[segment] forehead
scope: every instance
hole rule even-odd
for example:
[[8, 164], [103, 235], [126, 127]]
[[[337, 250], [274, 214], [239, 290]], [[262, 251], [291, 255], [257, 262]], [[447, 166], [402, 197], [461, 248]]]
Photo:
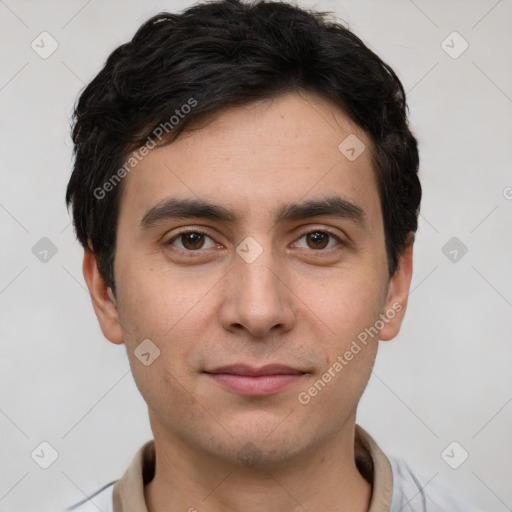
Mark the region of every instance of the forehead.
[[271, 218], [271, 213], [281, 210], [283, 206], [311, 200], [320, 200], [324, 197], [339, 197], [361, 207], [371, 223], [380, 217], [380, 204], [375, 176], [372, 168], [369, 139], [364, 132], [333, 104], [313, 95], [303, 93], [288, 95], [228, 109], [186, 132], [169, 145], [154, 149], [126, 176], [118, 221], [140, 224], [148, 209], [170, 198], [202, 200], [222, 205], [234, 213], [238, 220]]

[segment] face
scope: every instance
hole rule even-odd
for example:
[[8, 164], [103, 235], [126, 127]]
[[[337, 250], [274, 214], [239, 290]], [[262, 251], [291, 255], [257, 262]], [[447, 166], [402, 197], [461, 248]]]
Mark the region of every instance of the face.
[[[404, 313], [411, 274], [411, 249], [405, 251], [396, 274], [390, 279], [388, 274], [382, 214], [367, 136], [338, 107], [305, 92], [227, 110], [199, 129], [187, 132], [172, 144], [152, 150], [125, 179], [119, 214], [115, 263], [116, 297], [106, 290], [91, 253], [85, 253], [84, 272], [104, 335], [114, 343], [125, 343], [135, 381], [148, 405], [153, 433], [226, 461], [239, 461], [249, 442], [256, 446], [260, 462], [279, 463], [333, 438], [354, 420], [357, 403], [367, 383], [379, 342], [396, 336]], [[358, 137], [367, 147], [355, 160], [344, 155], [338, 147], [349, 135]]]

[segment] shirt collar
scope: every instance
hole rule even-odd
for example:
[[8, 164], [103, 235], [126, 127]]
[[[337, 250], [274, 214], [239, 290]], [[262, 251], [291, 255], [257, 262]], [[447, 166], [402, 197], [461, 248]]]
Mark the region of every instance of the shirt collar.
[[[368, 512], [386, 512], [390, 510], [392, 494], [392, 475], [390, 465], [386, 457], [372, 437], [360, 426], [355, 425], [355, 452], [356, 464], [361, 474], [372, 484], [372, 495]], [[155, 466], [155, 450], [154, 441], [148, 441], [139, 450], [121, 479], [116, 482], [113, 492], [113, 504], [114, 512], [148, 512], [144, 497], [144, 485], [153, 479]]]

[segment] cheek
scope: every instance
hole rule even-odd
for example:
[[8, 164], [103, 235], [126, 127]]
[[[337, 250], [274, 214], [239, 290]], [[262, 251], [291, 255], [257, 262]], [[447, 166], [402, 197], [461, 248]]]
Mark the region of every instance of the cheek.
[[[335, 333], [324, 346], [328, 361], [325, 366], [324, 371], [330, 370], [330, 374], [343, 375], [356, 385], [360, 375], [363, 382], [366, 378], [365, 375], [370, 371], [374, 361], [378, 345], [378, 333], [375, 329], [375, 324], [378, 317], [377, 304], [367, 304], [367, 308], [362, 308], [358, 302], [343, 304], [343, 308], [333, 312], [333, 322], [332, 329]], [[343, 379], [335, 378], [337, 382]]]
[[132, 331], [128, 333], [132, 341], [135, 335], [139, 337], [161, 340], [172, 337], [174, 332], [185, 329], [191, 318], [204, 313], [204, 305], [209, 279], [191, 279], [178, 270], [170, 273], [170, 264], [164, 264], [153, 267], [147, 267], [147, 258], [142, 257], [124, 265], [120, 265], [118, 270], [119, 282], [122, 286], [119, 291], [123, 325], [131, 327]]
[[[154, 413], [171, 417], [176, 410], [185, 411], [189, 414], [195, 414], [195, 392], [197, 368], [193, 366], [194, 354], [203, 350], [206, 318], [202, 314], [208, 307], [203, 302], [197, 303], [185, 294], [169, 293], [162, 282], [157, 290], [147, 281], [145, 287], [138, 287], [138, 292], [128, 304], [125, 300], [121, 319], [125, 336], [125, 343], [134, 379], [141, 394]], [[148, 340], [153, 344], [146, 352], [150, 353], [150, 364], [148, 364], [138, 347], [142, 346], [142, 340]]]
[[[354, 271], [348, 278], [331, 281], [322, 298], [317, 303], [318, 308], [315, 312], [328, 323], [330, 335], [324, 336], [319, 341], [322, 347], [323, 356], [322, 373], [316, 376], [316, 384], [311, 391], [322, 395], [316, 403], [328, 408], [339, 408], [342, 404], [350, 410], [355, 407], [368, 381], [376, 356], [378, 345], [378, 333], [375, 328], [384, 300], [382, 281], [377, 273], [368, 272], [359, 274]], [[315, 298], [311, 297], [312, 305]]]
[[178, 373], [179, 368], [170, 367], [162, 355], [149, 367], [142, 365], [134, 357], [130, 360], [133, 376], [140, 393], [146, 402], [151, 415], [156, 415], [160, 423], [165, 424], [168, 430], [178, 432], [180, 424], [185, 424], [189, 430], [195, 425], [205, 422], [205, 414], [201, 403], [197, 401], [195, 391], [185, 374]]
[[319, 411], [331, 411], [333, 419], [344, 420], [340, 411], [353, 411], [357, 406], [358, 401], [366, 386], [373, 367], [378, 347], [378, 333], [373, 329], [378, 319], [382, 302], [377, 295], [375, 285], [369, 288], [362, 279], [338, 284], [337, 288], [332, 288], [330, 297], [324, 297], [321, 303], [323, 309], [317, 315], [328, 318], [330, 335], [325, 335], [317, 340], [322, 353], [322, 369], [311, 380], [307, 389], [303, 390], [306, 394], [305, 400], [310, 400], [314, 409], [319, 408]]
[[327, 324], [332, 335], [330, 344], [335, 343], [341, 339], [345, 341], [355, 338], [362, 330], [373, 325], [378, 318], [386, 299], [386, 288], [385, 281], [380, 272], [368, 267], [362, 269], [352, 268], [341, 271], [335, 275], [331, 275], [323, 287], [309, 288], [308, 301], [311, 305], [311, 309]]
[[[206, 349], [208, 331], [214, 325], [216, 310], [212, 301], [215, 294], [208, 292], [219, 278], [212, 278], [196, 280], [172, 276], [164, 269], [144, 270], [142, 265], [135, 264], [119, 270], [120, 282], [123, 286], [118, 288], [119, 312], [125, 343], [135, 379], [144, 395], [143, 388], [149, 389], [147, 382], [160, 382], [159, 387], [165, 382], [162, 389], [166, 389], [167, 385], [179, 391], [179, 383], [183, 382], [189, 389], [192, 384], [191, 376], [197, 369], [197, 355]], [[156, 347], [155, 351], [159, 355], [152, 364], [146, 367], [136, 356], [140, 344], [148, 338]]]
[[339, 421], [344, 421], [344, 415], [355, 411], [371, 374], [377, 350], [377, 344], [368, 345], [364, 348], [360, 343], [357, 348], [352, 347], [348, 350], [336, 356], [322, 375], [317, 378], [306, 391], [310, 398], [310, 402], [314, 409], [318, 409], [319, 414], [328, 414], [334, 422]]

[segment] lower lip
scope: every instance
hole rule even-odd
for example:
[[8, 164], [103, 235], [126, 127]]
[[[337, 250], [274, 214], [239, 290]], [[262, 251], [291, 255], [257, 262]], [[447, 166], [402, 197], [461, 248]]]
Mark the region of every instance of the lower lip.
[[232, 374], [207, 374], [218, 383], [224, 387], [239, 394], [250, 396], [260, 396], [275, 393], [299, 381], [303, 376], [303, 374], [280, 374], [270, 375], [252, 376]]

